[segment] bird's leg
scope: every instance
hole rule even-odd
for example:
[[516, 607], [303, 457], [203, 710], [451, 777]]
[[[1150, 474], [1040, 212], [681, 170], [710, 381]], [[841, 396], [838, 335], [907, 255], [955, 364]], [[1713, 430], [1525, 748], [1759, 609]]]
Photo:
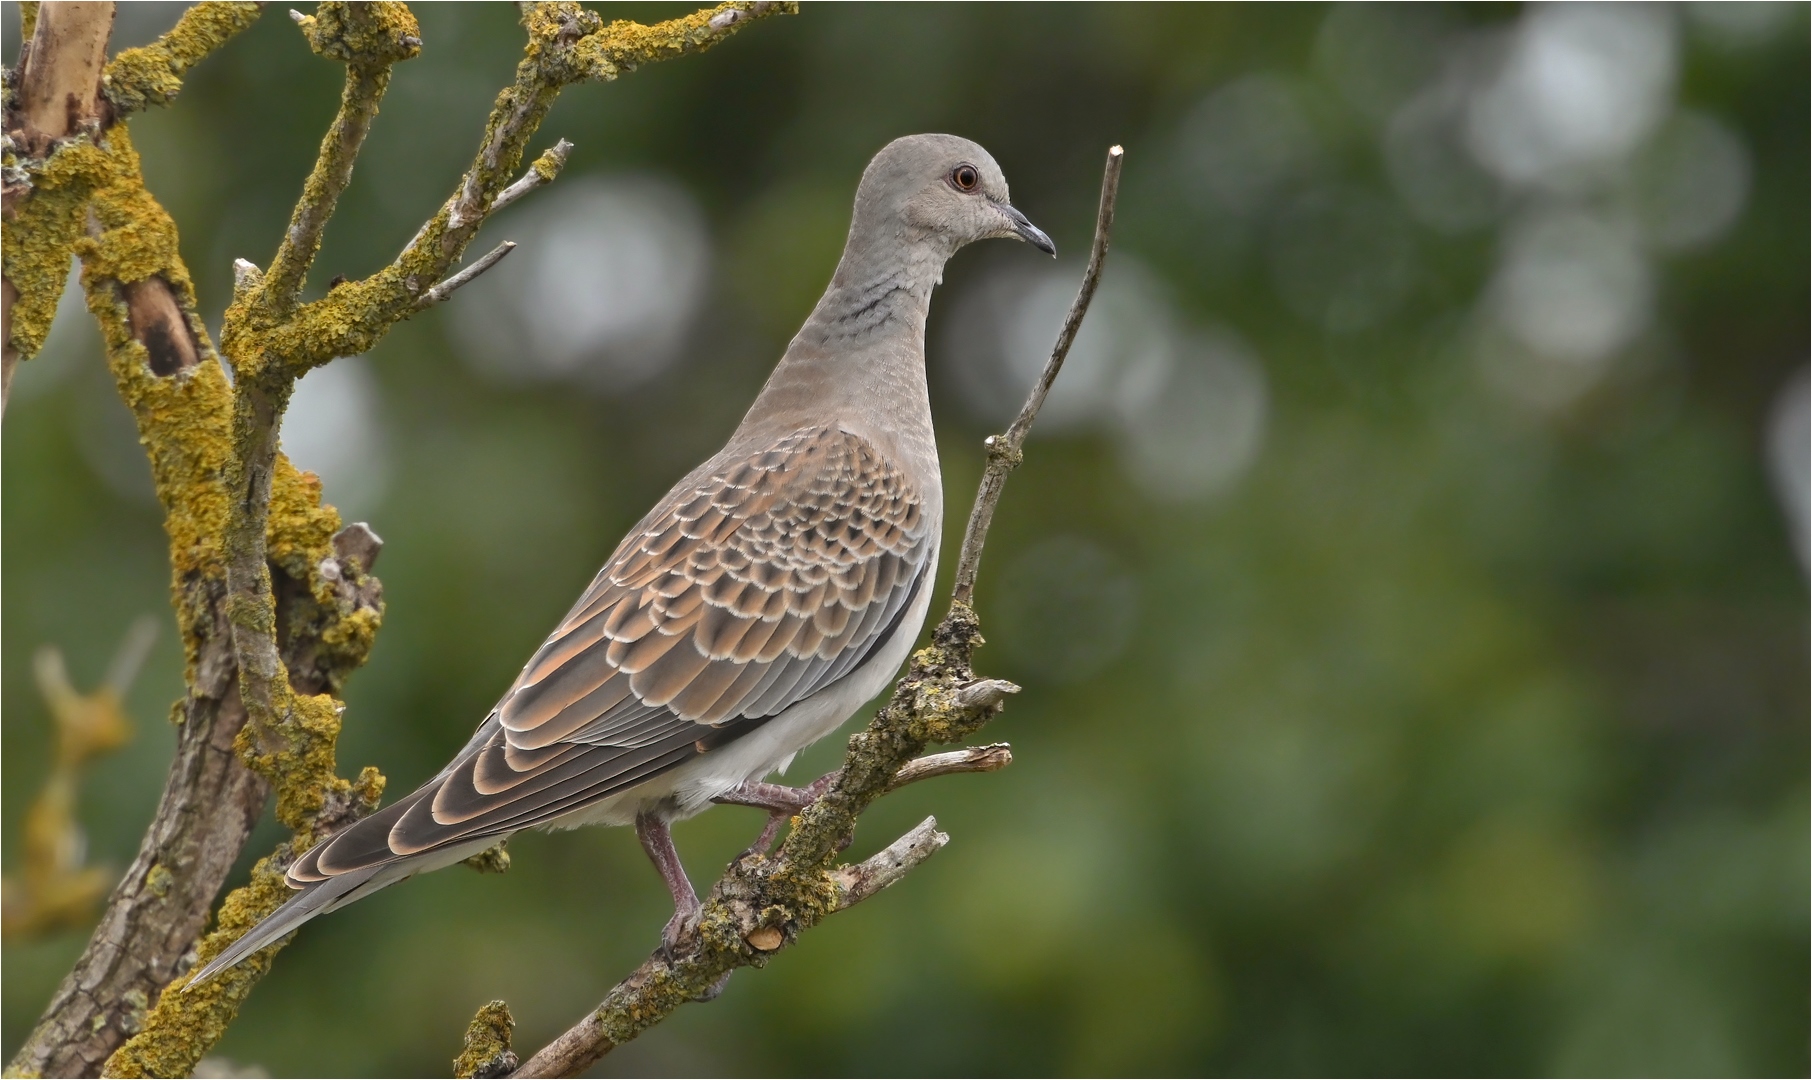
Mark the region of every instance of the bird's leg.
[[738, 861], [752, 854], [765, 853], [771, 848], [782, 824], [814, 801], [830, 787], [837, 774], [832, 772], [801, 788], [757, 782], [745, 782], [734, 789], [716, 797], [714, 801], [721, 804], [749, 806], [769, 810], [769, 817], [756, 841], [738, 856]]
[[678, 946], [684, 937], [696, 931], [701, 911], [701, 905], [674, 845], [669, 825], [663, 818], [643, 810], [636, 817], [636, 832], [638, 839], [668, 888], [676, 910], [661, 932], [663, 947], [670, 961], [676, 957]]
[[730, 791], [715, 797], [714, 801], [721, 804], [750, 806], [768, 810], [775, 814], [790, 815], [800, 811], [818, 796], [812, 787], [800, 788], [757, 782], [745, 782]]

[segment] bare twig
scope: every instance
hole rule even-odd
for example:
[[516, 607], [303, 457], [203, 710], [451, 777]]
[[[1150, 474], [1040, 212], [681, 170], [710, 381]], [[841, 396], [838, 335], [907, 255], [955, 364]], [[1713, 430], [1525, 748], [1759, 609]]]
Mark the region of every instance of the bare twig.
[[505, 241], [474, 262], [425, 292], [417, 304], [417, 308], [424, 308], [444, 301], [457, 290], [494, 266], [518, 246], [514, 241]]
[[[514, 1077], [574, 1076], [691, 1000], [708, 1000], [737, 966], [760, 966], [817, 922], [891, 885], [948, 841], [931, 818], [874, 857], [854, 866], [833, 864], [853, 838], [858, 818], [875, 799], [903, 785], [938, 775], [999, 769], [1012, 759], [1009, 749], [999, 744], [921, 758], [927, 744], [961, 741], [990, 721], [1016, 686], [1002, 680], [976, 680], [970, 660], [980, 640], [979, 623], [968, 602], [987, 527], [1011, 467], [991, 445], [989, 468], [978, 491], [963, 554], [968, 573], [929, 646], [916, 653], [888, 702], [865, 729], [851, 736], [842, 767], [812, 786], [823, 792], [794, 818], [792, 831], [771, 859], [756, 848], [732, 864], [707, 894], [697, 935], [676, 957], [659, 950], [607, 994], [599, 1006], [524, 1063]], [[1017, 465], [1019, 448], [1061, 366], [1097, 284], [1109, 239], [1123, 151], [1118, 146], [1110, 149], [1092, 253], [1080, 295], [1066, 319], [1054, 354], [1015, 424], [1000, 441]]]
[[921, 757], [913, 760], [899, 770], [889, 786], [889, 790], [895, 790], [916, 782], [947, 775], [999, 771], [1012, 763], [1012, 753], [1008, 743], [995, 743], [987, 745]]
[[524, 176], [500, 192], [491, 207], [491, 213], [495, 214], [536, 189], [552, 182], [563, 168], [574, 145], [563, 138], [539, 156]]
[[1083, 281], [1063, 323], [1049, 359], [1016, 419], [1004, 435], [991, 436], [985, 441], [988, 457], [978, 495], [967, 524], [955, 575], [954, 599], [965, 604], [971, 602], [983, 546], [1008, 473], [1020, 465], [1024, 440], [1066, 358], [1096, 290], [1108, 251], [1124, 151], [1118, 144], [1108, 151], [1093, 243]]
[[902, 879], [913, 869], [949, 842], [949, 836], [937, 830], [936, 817], [927, 817], [924, 821], [880, 852], [859, 864], [843, 866], [831, 872], [830, 879], [839, 889], [838, 909], [847, 908], [868, 898]]

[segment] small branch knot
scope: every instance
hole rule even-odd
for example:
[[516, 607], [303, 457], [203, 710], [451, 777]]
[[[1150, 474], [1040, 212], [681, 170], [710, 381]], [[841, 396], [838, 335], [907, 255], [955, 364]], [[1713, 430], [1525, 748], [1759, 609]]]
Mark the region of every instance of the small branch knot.
[[248, 260], [241, 258], [233, 261], [234, 283], [233, 289], [235, 302], [250, 296], [259, 289], [263, 281], [263, 272], [253, 263]]
[[988, 709], [998, 705], [1008, 696], [1020, 692], [1021, 687], [1007, 680], [989, 679], [981, 679], [966, 685], [959, 689], [956, 696], [956, 702], [959, 708], [966, 710]]
[[324, 58], [365, 67], [387, 66], [419, 55], [422, 43], [419, 26], [405, 4], [394, 2], [347, 3], [330, 0], [318, 6], [316, 15], [308, 16], [292, 11], [291, 16], [297, 23], [313, 51]]
[[335, 533], [331, 539], [331, 545], [340, 561], [357, 560], [363, 571], [370, 572], [383, 547], [383, 540], [365, 522], [354, 522]]
[[520, 1061], [511, 1046], [515, 1022], [506, 1003], [501, 1000], [494, 1000], [479, 1009], [465, 1032], [462, 1051], [454, 1061], [455, 1076], [462, 1078], [491, 1078], [508, 1076], [516, 1070]]
[[990, 463], [999, 462], [1009, 469], [1016, 469], [1023, 461], [1023, 452], [1007, 436], [995, 435], [985, 438], [984, 444]]

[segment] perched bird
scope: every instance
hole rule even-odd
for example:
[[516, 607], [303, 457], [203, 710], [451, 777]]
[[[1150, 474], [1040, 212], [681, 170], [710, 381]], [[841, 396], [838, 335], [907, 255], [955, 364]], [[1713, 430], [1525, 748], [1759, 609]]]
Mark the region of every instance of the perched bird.
[[631, 824], [675, 899], [675, 913], [662, 932], [669, 951], [695, 926], [701, 905], [673, 846], [669, 825], [718, 801], [763, 807], [773, 814], [763, 840], [814, 793], [761, 782], [883, 690], [904, 661], [925, 620], [939, 549], [944, 504], [926, 381], [924, 338], [930, 296], [948, 259], [970, 241], [1014, 237], [1054, 255], [1052, 240], [1010, 204], [1006, 179], [987, 150], [959, 136], [929, 134], [900, 138], [879, 151], [862, 175], [845, 250], [824, 294], [724, 448], [679, 481], [631, 531], [458, 755], [422, 787], [310, 849], [287, 872], [297, 894], [196, 974], [199, 984], [311, 919], [408, 877], [466, 859], [522, 829]]

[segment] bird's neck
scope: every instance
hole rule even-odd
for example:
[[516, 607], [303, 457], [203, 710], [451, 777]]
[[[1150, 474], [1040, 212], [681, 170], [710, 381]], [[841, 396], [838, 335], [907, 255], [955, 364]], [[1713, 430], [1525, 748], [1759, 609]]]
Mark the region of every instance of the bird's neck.
[[894, 235], [872, 240], [852, 235], [829, 286], [796, 338], [789, 355], [801, 347], [833, 349], [843, 355], [853, 355], [874, 346], [915, 348], [922, 357], [926, 319], [932, 290], [941, 282], [944, 265], [952, 253], [938, 238], [912, 239]]
[[892, 235], [874, 243], [852, 236], [828, 289], [790, 345], [744, 421], [743, 433], [773, 435], [833, 412], [849, 426], [873, 429], [860, 432], [889, 450], [935, 463], [925, 365], [925, 328], [930, 298], [951, 252], [935, 239], [911, 241]]

